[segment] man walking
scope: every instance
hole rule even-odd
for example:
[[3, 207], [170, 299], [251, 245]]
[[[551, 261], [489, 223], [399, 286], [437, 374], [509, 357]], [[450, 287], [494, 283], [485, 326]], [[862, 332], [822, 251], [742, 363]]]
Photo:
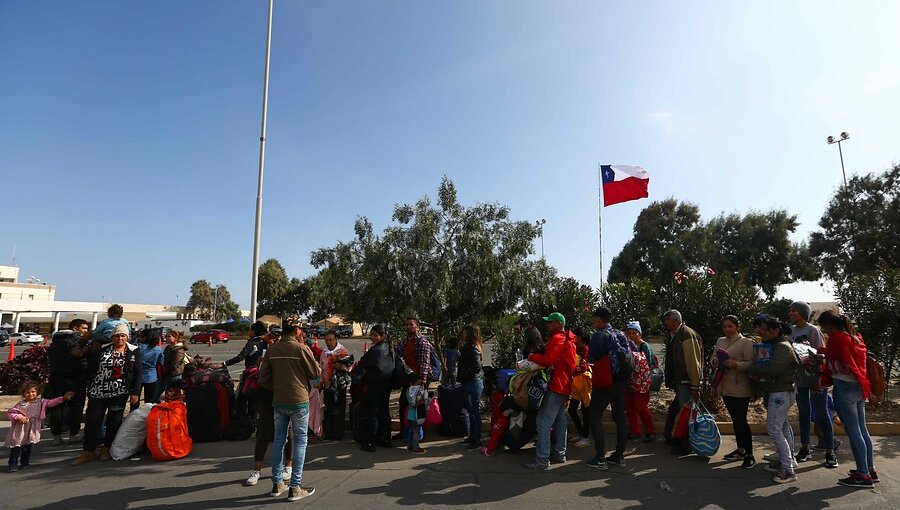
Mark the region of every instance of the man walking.
[[675, 309], [667, 311], [664, 315], [664, 325], [668, 333], [666, 340], [665, 365], [665, 379], [666, 387], [674, 390], [676, 394], [668, 409], [667, 418], [664, 432], [666, 440], [672, 445], [678, 447], [677, 453], [690, 453], [686, 439], [678, 440], [672, 437], [672, 433], [677, 415], [680, 409], [691, 401], [699, 401], [699, 392], [703, 367], [702, 340], [698, 333], [683, 323], [682, 314]]
[[[276, 498], [288, 490], [289, 494], [288, 501], [297, 501], [314, 493], [315, 489], [311, 487], [301, 487], [307, 440], [309, 413], [309, 392], [312, 386], [311, 381], [320, 376], [320, 368], [310, 349], [305, 343], [305, 333], [294, 321], [286, 320], [283, 324], [283, 337], [270, 347], [260, 363], [258, 382], [264, 388], [273, 392], [274, 425], [273, 458], [273, 488], [270, 495]], [[292, 456], [293, 466], [289, 488], [283, 483], [284, 459], [284, 447], [287, 437], [289, 425], [293, 432], [293, 449]]]
[[[554, 369], [552, 376], [538, 412], [536, 420], [537, 435], [536, 454], [534, 460], [524, 465], [527, 469], [547, 470], [550, 463], [562, 463], [566, 462], [567, 424], [566, 408], [572, 388], [572, 380], [576, 364], [576, 350], [572, 334], [564, 329], [566, 320], [560, 312], [555, 312], [542, 319], [547, 323], [548, 331], [551, 336], [544, 354], [536, 353], [529, 355], [528, 360], [540, 366]], [[551, 427], [555, 434], [555, 442], [551, 453], [550, 437]]]
[[[629, 342], [623, 333], [610, 325], [612, 314], [606, 306], [600, 306], [594, 311], [595, 332], [588, 343], [588, 358], [594, 362], [593, 379], [594, 384], [591, 396], [590, 421], [596, 456], [588, 462], [588, 466], [600, 470], [607, 470], [609, 465], [625, 467], [624, 453], [628, 437], [628, 429], [625, 405], [626, 393], [632, 371], [631, 352]], [[608, 406], [611, 406], [612, 417], [616, 425], [616, 450], [606, 458], [605, 440], [602, 422], [602, 416]], [[609, 358], [609, 363], [602, 362], [603, 358]], [[608, 371], [608, 375], [604, 377], [603, 371]]]

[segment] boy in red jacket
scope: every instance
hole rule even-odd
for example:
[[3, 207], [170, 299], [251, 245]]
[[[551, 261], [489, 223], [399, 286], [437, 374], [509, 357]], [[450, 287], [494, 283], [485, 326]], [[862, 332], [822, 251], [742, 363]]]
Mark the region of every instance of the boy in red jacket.
[[[564, 463], [566, 459], [567, 427], [566, 408], [571, 391], [573, 374], [576, 366], [576, 350], [572, 334], [565, 330], [566, 319], [561, 313], [555, 312], [543, 318], [548, 325], [548, 331], [551, 336], [544, 354], [537, 353], [529, 355], [528, 360], [544, 367], [553, 368], [553, 373], [537, 415], [537, 434], [536, 455], [534, 460], [524, 465], [528, 469], [547, 470], [550, 463]], [[551, 428], [555, 430], [556, 436], [551, 454], [550, 435]]]

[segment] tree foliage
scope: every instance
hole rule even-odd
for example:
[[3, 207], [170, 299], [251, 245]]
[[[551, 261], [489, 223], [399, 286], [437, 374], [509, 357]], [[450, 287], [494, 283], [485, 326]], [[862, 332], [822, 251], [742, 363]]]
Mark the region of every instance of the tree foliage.
[[900, 269], [896, 268], [889, 269], [877, 269], [869, 273], [849, 276], [839, 281], [836, 290], [842, 308], [855, 322], [858, 329], [864, 336], [867, 346], [883, 360], [889, 375], [892, 368], [897, 362], [898, 350], [900, 350], [900, 324], [897, 319], [900, 315]]
[[284, 267], [276, 258], [270, 258], [260, 265], [259, 272], [258, 297], [258, 307], [260, 315], [271, 314], [280, 316], [297, 315], [305, 314], [310, 309], [311, 289], [309, 281], [296, 278], [289, 278]]
[[825, 274], [833, 280], [840, 281], [845, 278], [900, 267], [900, 163], [883, 173], [852, 177], [847, 184], [836, 191], [819, 223], [821, 229], [811, 234], [810, 251]]
[[598, 295], [597, 290], [570, 277], [559, 277], [555, 269], [546, 265], [544, 261], [538, 261], [533, 267], [529, 284], [522, 305], [522, 314], [528, 323], [536, 325], [540, 328], [545, 327], [542, 318], [553, 312], [561, 312], [566, 318], [568, 328], [578, 325], [589, 328], [593, 326], [592, 314], [597, 305]]
[[640, 322], [644, 336], [661, 332], [660, 323], [663, 310], [659, 302], [659, 295], [649, 280], [645, 278], [638, 278], [622, 283], [611, 283], [603, 286], [599, 300], [613, 312], [612, 324], [619, 329], [624, 329], [628, 322], [635, 320]]
[[200, 319], [205, 320], [221, 321], [227, 319], [239, 320], [241, 316], [239, 306], [232, 301], [230, 294], [225, 285], [221, 284], [214, 289], [205, 278], [191, 284], [190, 297], [186, 306], [194, 311]]
[[327, 289], [333, 305], [354, 320], [368, 323], [379, 321], [398, 323], [408, 316], [415, 316], [434, 325], [436, 338], [453, 333], [466, 322], [490, 322], [514, 309], [522, 296], [530, 266], [527, 258], [532, 252], [537, 231], [530, 222], [509, 220], [509, 209], [494, 202], [465, 207], [459, 202], [455, 185], [445, 176], [439, 187], [435, 202], [427, 195], [414, 203], [395, 206], [391, 224], [378, 236], [367, 218], [357, 218], [353, 240], [315, 251], [311, 257], [312, 266], [320, 269], [317, 284], [319, 289]]

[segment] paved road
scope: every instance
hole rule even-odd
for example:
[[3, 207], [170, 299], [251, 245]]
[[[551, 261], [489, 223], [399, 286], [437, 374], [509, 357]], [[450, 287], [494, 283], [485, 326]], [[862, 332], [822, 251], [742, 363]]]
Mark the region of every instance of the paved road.
[[[628, 453], [628, 467], [599, 473], [582, 465], [589, 456], [589, 449], [569, 451], [569, 462], [544, 473], [528, 472], [519, 466], [531, 456], [531, 449], [516, 455], [501, 453], [490, 459], [464, 449], [457, 440], [425, 441], [428, 455], [412, 458], [404, 449], [380, 450], [373, 454], [362, 452], [350, 442], [311, 444], [307, 454], [304, 484], [317, 487], [316, 495], [300, 503], [325, 509], [390, 508], [401, 506], [456, 508], [558, 508], [564, 504], [579, 508], [630, 509], [645, 507], [675, 510], [796, 508], [806, 510], [833, 508], [897, 509], [900, 496], [900, 438], [877, 438], [875, 455], [883, 482], [874, 490], [854, 490], [834, 484], [850, 465], [848, 451], [839, 452], [841, 469], [834, 471], [807, 462], [799, 469], [800, 482], [786, 485], [771, 484], [771, 476], [759, 467], [750, 471], [740, 469], [736, 463], [724, 463], [720, 458], [672, 457], [663, 443], [639, 446]], [[78, 454], [75, 447], [48, 448], [45, 441], [35, 450], [32, 469], [2, 475], [4, 496], [0, 508], [95, 509], [113, 510], [130, 508], [183, 509], [263, 508], [274, 503], [283, 508], [288, 502], [273, 500], [265, 494], [271, 487], [266, 479], [254, 488], [241, 487], [240, 482], [249, 473], [253, 441], [196, 444], [190, 457], [162, 464], [145, 457], [131, 461], [96, 463], [74, 468], [67, 464]], [[765, 437], [758, 437], [759, 453], [771, 450]], [[724, 439], [722, 454], [733, 449], [732, 438]], [[0, 422], [0, 434], [8, 424]]]

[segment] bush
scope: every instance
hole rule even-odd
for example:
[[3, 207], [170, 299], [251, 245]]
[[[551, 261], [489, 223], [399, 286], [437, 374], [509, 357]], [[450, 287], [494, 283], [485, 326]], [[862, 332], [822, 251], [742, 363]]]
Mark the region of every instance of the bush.
[[601, 302], [610, 309], [613, 315], [613, 323], [616, 328], [624, 329], [628, 322], [636, 320], [641, 323], [643, 336], [661, 333], [661, 316], [664, 311], [659, 308], [659, 295], [647, 278], [637, 278], [625, 283], [611, 283], [603, 287], [601, 294]]
[[12, 361], [0, 364], [0, 390], [3, 394], [10, 395], [19, 394], [21, 385], [26, 381], [33, 380], [45, 385], [49, 378], [49, 361], [46, 347], [40, 346], [32, 346], [26, 350]]
[[867, 347], [880, 358], [889, 378], [893, 368], [897, 364], [898, 352], [900, 348], [900, 327], [896, 318], [900, 315], [900, 269], [879, 269], [871, 273], [848, 277], [838, 282], [836, 292], [841, 306], [852, 319], [865, 340]]

